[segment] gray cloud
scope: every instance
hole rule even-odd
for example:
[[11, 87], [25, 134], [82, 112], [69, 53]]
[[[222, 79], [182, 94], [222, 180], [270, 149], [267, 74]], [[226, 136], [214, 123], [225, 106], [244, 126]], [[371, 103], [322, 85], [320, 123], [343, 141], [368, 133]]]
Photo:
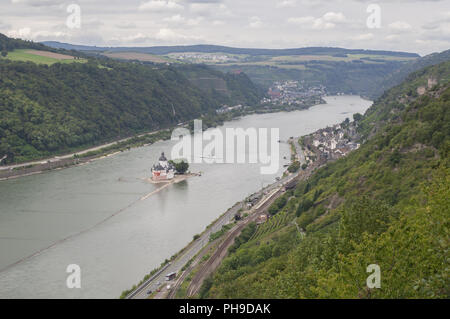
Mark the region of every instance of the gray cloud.
[[128, 21], [122, 21], [124, 22], [120, 22], [116, 24], [115, 23], [115, 27], [119, 28], [120, 29], [133, 29], [137, 27], [135, 23]]
[[183, 2], [190, 3], [222, 3], [225, 1], [221, 0], [183, 0]]
[[[2, 18], [0, 25], [0, 32], [34, 40], [54, 40], [86, 44], [109, 45], [130, 45], [191, 44], [206, 43], [235, 46], [279, 48], [288, 47], [317, 46], [336, 46], [352, 48], [383, 49], [416, 52], [423, 54], [446, 49], [450, 46], [450, 1], [438, 0], [258, 0], [72, 0], [1, 0], [0, 7]], [[82, 27], [78, 30], [70, 30], [65, 24], [68, 14], [66, 10], [69, 3], [79, 3], [82, 14]], [[365, 25], [368, 14], [366, 10], [369, 3], [379, 3], [381, 7], [381, 29], [370, 29]]]
[[11, 0], [11, 2], [14, 6], [15, 4], [20, 5], [26, 5], [36, 7], [42, 7], [55, 6], [63, 4], [67, 1], [63, 0]]

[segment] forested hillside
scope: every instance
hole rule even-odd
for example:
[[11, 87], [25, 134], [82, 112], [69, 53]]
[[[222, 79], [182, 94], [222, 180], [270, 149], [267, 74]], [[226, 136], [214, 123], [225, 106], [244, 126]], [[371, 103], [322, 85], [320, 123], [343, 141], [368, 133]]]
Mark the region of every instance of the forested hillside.
[[37, 50], [46, 48], [46, 46], [42, 44], [29, 41], [27, 41], [19, 39], [13, 39], [6, 36], [0, 33], [0, 50], [2, 53], [2, 55], [6, 55], [6, 52], [8, 52], [12, 51], [16, 49], [37, 49]]
[[[63, 64], [57, 63], [50, 66], [23, 62], [13, 62], [6, 59], [0, 59], [0, 158], [7, 154], [3, 164], [27, 161], [129, 135], [139, 132], [160, 129], [212, 112], [223, 104], [257, 104], [261, 97], [261, 91], [243, 74], [225, 74], [200, 66], [190, 66], [189, 71], [181, 67], [144, 65], [132, 63], [123, 63], [108, 59], [99, 60], [90, 58], [87, 63]], [[204, 89], [193, 83], [192, 71], [197, 69], [206, 75], [220, 80], [225, 91], [220, 92], [214, 87]], [[18, 41], [19, 45], [28, 45], [28, 42], [2, 39], [2, 44]], [[42, 45], [38, 45], [40, 50], [44, 49]]]
[[223, 73], [205, 65], [200, 65], [185, 64], [175, 66], [190, 82], [203, 91], [213, 96], [216, 100], [222, 104], [242, 103], [244, 104], [255, 105], [259, 103], [264, 91], [255, 85], [245, 73]]
[[428, 66], [439, 64], [450, 60], [450, 50], [448, 50], [438, 53], [434, 53], [406, 63], [398, 69], [393, 72], [380, 81], [377, 85], [373, 87], [373, 91], [368, 94], [369, 97], [375, 99], [379, 97], [387, 90], [399, 84], [405, 80], [409, 74], [424, 68]]
[[79, 57], [85, 57], [84, 53], [70, 49], [70, 50], [54, 48], [46, 46], [40, 43], [37, 43], [32, 41], [17, 39], [10, 38], [1, 33], [0, 34], [0, 52], [2, 57], [6, 56], [8, 52], [11, 52], [15, 50], [21, 49], [25, 49], [40, 50], [59, 53], [64, 54], [68, 54]]
[[[243, 233], [216, 273], [204, 283], [199, 297], [222, 298], [448, 298], [450, 293], [449, 264], [450, 178], [450, 61], [410, 75], [404, 83], [383, 95], [357, 123], [365, 141], [360, 148], [347, 156], [320, 169], [306, 182], [302, 182], [293, 190], [286, 192], [280, 206], [270, 207], [274, 222], [256, 227], [252, 224]], [[381, 288], [367, 289], [366, 280], [369, 275], [365, 269], [372, 264], [379, 265], [381, 273]]]

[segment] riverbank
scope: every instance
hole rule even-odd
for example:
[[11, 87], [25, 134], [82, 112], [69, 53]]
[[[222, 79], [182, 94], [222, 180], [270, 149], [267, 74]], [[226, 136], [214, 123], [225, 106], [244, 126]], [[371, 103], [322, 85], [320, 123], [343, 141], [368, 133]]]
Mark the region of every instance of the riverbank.
[[83, 150], [63, 155], [31, 162], [24, 163], [5, 166], [0, 166], [0, 181], [5, 180], [42, 173], [48, 171], [66, 168], [78, 165], [86, 164], [96, 160], [108, 157], [131, 149], [132, 148], [150, 145], [160, 140], [166, 140], [170, 138], [171, 131], [167, 129], [149, 132], [116, 141], [93, 147]]
[[[176, 265], [170, 265], [162, 271], [160, 276], [153, 280], [141, 281], [137, 288], [140, 293], [130, 294], [128, 298], [148, 298], [147, 290], [159, 292], [152, 298], [175, 298], [176, 296], [184, 298], [193, 298], [199, 291], [203, 282], [220, 264], [227, 254], [227, 250], [245, 226], [254, 221], [262, 214], [266, 214], [268, 206], [288, 189], [291, 189], [300, 180], [306, 180], [315, 170], [329, 162], [348, 154], [354, 147], [356, 136], [356, 127], [354, 122], [350, 123], [346, 121], [318, 130], [302, 137], [290, 137], [288, 141], [291, 153], [291, 163], [299, 162], [296, 172], [290, 173], [291, 165], [279, 180], [251, 196], [259, 195], [258, 203], [253, 208], [246, 210], [246, 199], [234, 205], [240, 207], [245, 217], [238, 221], [214, 242], [218, 242], [214, 249], [210, 248], [211, 232], [203, 232], [177, 254], [175, 258], [171, 258], [171, 262], [178, 261]], [[177, 277], [174, 281], [168, 282], [170, 289], [166, 289], [166, 284], [159, 288], [158, 283], [164, 280], [164, 275], [171, 272], [177, 273]], [[203, 243], [195, 252], [194, 256], [187, 261], [181, 253], [191, 248], [196, 242]], [[178, 291], [183, 284], [184, 295], [176, 295]], [[221, 231], [214, 221], [212, 225], [216, 231]], [[314, 143], [315, 140], [321, 142], [320, 147]], [[271, 192], [266, 189], [275, 189], [275, 192]], [[129, 291], [123, 293], [122, 297], [126, 296]], [[234, 220], [229, 218], [230, 223]]]
[[[280, 179], [276, 177], [276, 181], [262, 188], [258, 191], [248, 196], [243, 200], [236, 203], [207, 226], [204, 231], [194, 236], [193, 240], [178, 252], [144, 277], [139, 283], [128, 290], [123, 291], [120, 297], [121, 299], [144, 298], [150, 297], [155, 298], [174, 298], [184, 279], [190, 275], [195, 268], [207, 263], [201, 277], [195, 279], [195, 287], [198, 291], [206, 276], [213, 270], [211, 264], [217, 266], [226, 255], [226, 251], [235, 238], [248, 223], [254, 221], [262, 213], [285, 191], [285, 187], [289, 187], [294, 180], [296, 184], [299, 178], [306, 179], [317, 168], [313, 164], [308, 169], [290, 173], [288, 168]], [[168, 286], [174, 286], [166, 291], [165, 284], [159, 287], [160, 283], [165, 281], [165, 276], [172, 272], [177, 273], [177, 279]], [[221, 232], [225, 226], [233, 223], [237, 224], [215, 240], [211, 241], [212, 235]], [[304, 158], [303, 152], [291, 146], [291, 162], [297, 161], [299, 151]], [[289, 138], [289, 144], [293, 141], [299, 138]], [[211, 257], [209, 258], [208, 250], [215, 254]], [[238, 214], [242, 217], [238, 220], [234, 217]], [[224, 236], [228, 236], [226, 240], [222, 240]], [[250, 210], [247, 204], [251, 203]], [[257, 198], [256, 202], [251, 200]]]
[[[196, 235], [192, 241], [178, 253], [173, 256], [159, 267], [146, 276], [138, 285], [122, 293], [121, 298], [131, 299], [159, 298], [171, 298], [180, 297], [177, 292], [184, 283], [185, 294], [181, 298], [190, 298], [197, 294], [204, 281], [220, 264], [227, 254], [229, 247], [233, 244], [234, 240], [249, 223], [255, 222], [261, 214], [266, 214], [269, 206], [286, 191], [302, 180], [306, 180], [315, 170], [325, 163], [313, 162], [306, 169], [298, 169], [294, 174], [286, 170], [282, 177], [237, 203], [209, 225], [201, 234]], [[233, 225], [215, 240], [211, 239], [213, 234], [220, 232], [223, 227], [228, 224]], [[168, 282], [165, 281], [165, 276], [172, 272], [177, 273], [176, 279]], [[295, 161], [299, 155], [295, 148], [291, 148], [291, 160]], [[251, 198], [259, 198], [255, 203], [251, 201]], [[233, 218], [237, 214], [241, 215], [240, 219]], [[252, 202], [251, 208], [246, 205]], [[151, 275], [155, 272], [159, 275]], [[189, 259], [185, 256], [192, 257]]]
[[[193, 260], [205, 247], [209, 246], [211, 235], [221, 230], [223, 226], [228, 224], [233, 221], [236, 214], [241, 212], [246, 215], [239, 224], [239, 230], [248, 223], [249, 220], [253, 220], [257, 215], [257, 213], [267, 208], [277, 196], [282, 193], [283, 186], [288, 184], [293, 180], [297, 178], [299, 174], [289, 174], [260, 190], [234, 205], [213, 222], [200, 234], [195, 235], [193, 240], [168, 260], [167, 260], [149, 274], [144, 277], [138, 285], [129, 290], [122, 292], [121, 298], [127, 298], [144, 299], [148, 297], [147, 291], [156, 291], [159, 287], [160, 283], [165, 281], [165, 276], [169, 273], [174, 272], [178, 274], [189, 266]], [[243, 211], [246, 207], [247, 199], [256, 196], [261, 199], [248, 211]], [[154, 276], [155, 272], [159, 275]]]
[[[298, 167], [296, 173], [292, 172], [291, 177], [272, 192], [267, 192], [256, 205], [242, 212], [243, 218], [234, 222], [231, 227], [226, 228], [213, 242], [215, 244], [206, 246], [199, 251], [196, 256], [183, 267], [175, 279], [158, 288], [158, 294], [150, 297], [161, 299], [186, 298], [198, 298], [203, 284], [219, 267], [229, 253], [229, 249], [244, 229], [252, 222], [256, 222], [260, 216], [266, 216], [271, 210], [267, 208], [286, 192], [291, 192], [300, 181], [306, 181], [316, 170], [337, 159], [347, 155], [358, 147], [352, 147], [358, 137], [356, 133], [356, 123], [346, 121], [301, 137], [292, 137], [288, 140], [291, 147], [291, 163], [304, 162], [305, 166]], [[294, 219], [291, 224], [295, 225], [302, 239], [306, 235]], [[285, 174], [289, 174], [290, 166]], [[261, 223], [266, 223], [267, 219]]]

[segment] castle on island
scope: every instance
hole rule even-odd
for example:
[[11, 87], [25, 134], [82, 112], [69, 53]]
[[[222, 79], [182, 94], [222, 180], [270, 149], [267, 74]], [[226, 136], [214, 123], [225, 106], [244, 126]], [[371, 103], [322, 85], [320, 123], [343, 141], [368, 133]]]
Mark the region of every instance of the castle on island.
[[156, 181], [166, 180], [170, 180], [174, 178], [175, 172], [175, 168], [173, 164], [169, 163], [163, 152], [162, 153], [157, 164], [153, 165], [152, 170], [151, 168], [152, 174], [152, 179]]

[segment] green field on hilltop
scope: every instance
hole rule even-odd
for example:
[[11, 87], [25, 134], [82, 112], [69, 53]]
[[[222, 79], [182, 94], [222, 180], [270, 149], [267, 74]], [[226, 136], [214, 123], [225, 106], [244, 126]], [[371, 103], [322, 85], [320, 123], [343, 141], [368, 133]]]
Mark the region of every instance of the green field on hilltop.
[[88, 60], [84, 59], [60, 59], [49, 57], [39, 55], [27, 52], [27, 49], [16, 49], [16, 50], [9, 52], [6, 57], [0, 57], [5, 58], [13, 61], [17, 61], [32, 62], [38, 64], [44, 64], [51, 65], [55, 63], [66, 63], [64, 64], [73, 63], [84, 63]]

